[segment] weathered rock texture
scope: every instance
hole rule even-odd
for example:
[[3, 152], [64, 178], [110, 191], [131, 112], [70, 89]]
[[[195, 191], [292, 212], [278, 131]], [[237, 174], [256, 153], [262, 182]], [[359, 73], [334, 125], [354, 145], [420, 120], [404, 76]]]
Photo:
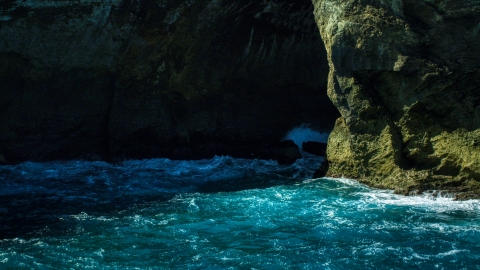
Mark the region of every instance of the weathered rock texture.
[[480, 1], [458, 0], [314, 0], [316, 20], [327, 49], [330, 68], [328, 94], [341, 114], [329, 139], [327, 153], [329, 164], [328, 175], [353, 177], [375, 187], [394, 189], [402, 194], [429, 189], [446, 190], [463, 193], [462, 198], [480, 197], [480, 45]]
[[79, 1], [5, 0], [0, 5], [0, 153], [9, 161], [110, 157], [142, 158], [155, 157], [198, 158], [221, 154], [235, 154], [248, 156], [252, 148], [278, 140], [292, 127], [309, 122], [313, 128], [326, 131], [332, 128], [338, 113], [326, 96], [328, 67], [325, 49], [314, 20], [312, 3], [308, 0], [299, 1], [203, 0], [135, 0]]

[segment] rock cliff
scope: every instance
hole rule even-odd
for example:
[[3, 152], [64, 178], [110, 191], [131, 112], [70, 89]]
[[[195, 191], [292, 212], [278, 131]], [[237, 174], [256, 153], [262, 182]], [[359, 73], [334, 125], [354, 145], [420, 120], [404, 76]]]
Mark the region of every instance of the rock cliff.
[[[299, 0], [238, 0], [137, 0], [77, 1], [5, 0], [0, 3], [0, 147], [2, 162], [75, 158], [146, 158], [150, 157], [199, 158], [220, 154], [247, 156], [257, 145], [267, 145], [279, 139], [292, 127], [306, 123], [319, 130], [329, 131], [340, 113], [328, 143], [328, 175], [353, 177], [374, 187], [395, 189], [396, 193], [407, 194], [433, 189], [462, 193], [459, 198], [480, 197], [480, 2], [464, 0]], [[338, 112], [326, 97], [326, 89]]]
[[480, 2], [459, 0], [313, 0], [316, 20], [326, 46], [330, 68], [328, 94], [341, 114], [329, 139], [327, 153], [329, 165], [328, 175], [353, 177], [374, 187], [395, 189], [397, 193], [406, 194], [430, 190], [446, 190], [462, 193], [459, 198], [480, 198], [480, 46]]
[[326, 95], [328, 68], [325, 49], [314, 19], [312, 1], [188, 0], [81, 0], [77, 1], [59, 0], [4, 0], [0, 4], [0, 152], [9, 161], [85, 158], [147, 158], [152, 157], [199, 158], [222, 154], [248, 156], [252, 147], [277, 141], [292, 127], [306, 123], [321, 131], [331, 130], [339, 114]]

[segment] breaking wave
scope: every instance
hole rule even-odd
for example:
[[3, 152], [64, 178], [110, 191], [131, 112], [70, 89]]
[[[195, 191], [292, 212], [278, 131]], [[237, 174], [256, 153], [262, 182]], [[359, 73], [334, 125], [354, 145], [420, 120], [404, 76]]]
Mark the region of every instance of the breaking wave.
[[222, 157], [198, 161], [174, 161], [166, 159], [127, 161], [116, 165], [99, 162], [72, 161], [68, 162], [32, 163], [0, 167], [0, 216], [1, 220], [0, 269], [71, 269], [350, 269], [480, 269], [480, 204], [478, 200], [454, 201], [446, 196], [433, 196], [429, 194], [413, 197], [406, 197], [394, 194], [390, 191], [371, 189], [353, 180], [325, 178], [311, 180], [311, 176], [321, 162], [321, 158], [308, 156], [290, 166], [280, 166], [274, 161], [251, 160]]

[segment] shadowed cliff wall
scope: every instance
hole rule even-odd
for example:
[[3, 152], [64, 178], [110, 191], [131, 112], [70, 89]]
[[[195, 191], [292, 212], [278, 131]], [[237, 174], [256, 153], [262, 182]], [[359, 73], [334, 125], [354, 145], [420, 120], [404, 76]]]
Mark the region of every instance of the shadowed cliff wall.
[[202, 0], [186, 1], [143, 0], [139, 1], [13, 1], [3, 1], [0, 8], [0, 135], [0, 152], [9, 161], [110, 157], [143, 158], [163, 156], [177, 158], [198, 158], [222, 154], [238, 153], [247, 156], [249, 150], [238, 152], [239, 145], [260, 145], [279, 139], [292, 127], [305, 123], [320, 131], [330, 131], [338, 113], [326, 96], [328, 67], [325, 50], [313, 17], [313, 7], [310, 1], [235, 1], [231, 0], [211, 1]]

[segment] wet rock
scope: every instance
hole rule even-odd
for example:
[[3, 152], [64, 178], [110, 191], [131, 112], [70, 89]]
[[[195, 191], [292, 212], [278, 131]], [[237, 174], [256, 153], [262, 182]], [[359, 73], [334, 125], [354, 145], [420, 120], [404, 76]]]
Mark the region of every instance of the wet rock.
[[328, 172], [329, 167], [328, 160], [326, 159], [324, 159], [319, 169], [317, 169], [314, 173], [313, 178], [321, 178], [326, 176]]
[[276, 160], [279, 164], [284, 165], [289, 165], [294, 163], [297, 159], [302, 158], [301, 152], [298, 147], [293, 140], [287, 140], [285, 141], [272, 143], [266, 146], [255, 154], [255, 157], [263, 159], [269, 159]]
[[308, 153], [319, 156], [326, 156], [326, 154], [327, 144], [325, 143], [313, 141], [302, 142], [302, 150]]

